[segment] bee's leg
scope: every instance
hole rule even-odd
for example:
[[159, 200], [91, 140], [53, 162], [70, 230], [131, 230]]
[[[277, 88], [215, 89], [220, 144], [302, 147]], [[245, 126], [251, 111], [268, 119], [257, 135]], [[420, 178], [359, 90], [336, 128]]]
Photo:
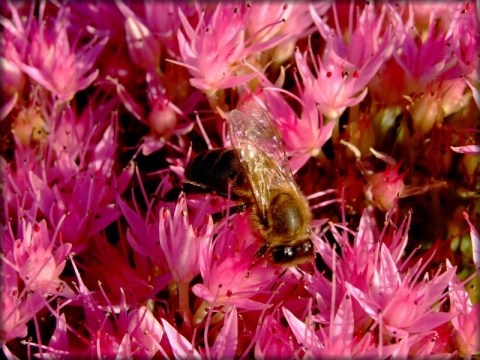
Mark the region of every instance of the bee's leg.
[[160, 200], [174, 202], [178, 200], [179, 196], [182, 191], [187, 194], [199, 194], [208, 193], [212, 192], [212, 189], [202, 184], [189, 181], [182, 182], [182, 186], [176, 186], [169, 190]]
[[238, 213], [240, 213], [246, 210], [249, 205], [250, 204], [244, 203], [243, 204], [239, 204], [231, 207], [228, 209], [216, 212], [212, 214], [212, 218], [214, 222], [217, 222], [224, 218], [227, 214], [227, 210], [229, 210], [228, 211], [230, 215]]
[[188, 180], [183, 182], [182, 187], [183, 191], [187, 194], [197, 194], [208, 193], [212, 192], [212, 188], [200, 183], [189, 181]]

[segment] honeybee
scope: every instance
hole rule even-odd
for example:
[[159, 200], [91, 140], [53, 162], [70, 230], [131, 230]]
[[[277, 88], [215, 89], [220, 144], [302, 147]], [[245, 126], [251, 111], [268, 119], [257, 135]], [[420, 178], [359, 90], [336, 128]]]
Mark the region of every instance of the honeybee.
[[208, 150], [197, 155], [186, 165], [184, 188], [186, 192], [197, 192], [214, 191], [219, 195], [239, 201], [234, 211], [250, 210], [249, 217], [251, 228], [259, 234], [262, 244], [256, 254], [257, 257], [267, 255], [272, 262], [286, 266], [294, 266], [309, 261], [315, 252], [311, 237], [310, 222], [312, 216], [307, 201], [294, 180], [283, 145], [281, 136], [267, 112], [254, 102], [250, 102], [244, 105], [242, 111], [235, 109], [228, 114], [229, 135], [233, 148], [223, 148]]

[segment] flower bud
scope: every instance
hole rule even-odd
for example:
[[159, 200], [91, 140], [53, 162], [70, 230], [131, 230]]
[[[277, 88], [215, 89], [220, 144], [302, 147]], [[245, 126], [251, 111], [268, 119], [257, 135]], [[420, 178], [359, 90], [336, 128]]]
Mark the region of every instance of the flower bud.
[[25, 78], [22, 72], [19, 67], [12, 62], [3, 57], [0, 57], [0, 73], [2, 77], [2, 89], [7, 95], [11, 96], [22, 91], [25, 85]]
[[383, 211], [388, 211], [394, 206], [397, 196], [402, 193], [404, 186], [404, 181], [405, 173], [400, 175], [398, 174], [399, 164], [392, 169], [388, 169], [384, 171], [373, 175], [370, 179], [365, 188], [366, 197], [378, 208]]
[[127, 41], [130, 55], [135, 64], [138, 66], [149, 70], [157, 68], [159, 63], [161, 49], [159, 41], [155, 38], [148, 28], [135, 18], [127, 17], [125, 25]]
[[432, 128], [435, 123], [443, 119], [443, 113], [441, 101], [435, 92], [429, 92], [422, 95], [414, 100], [411, 105], [407, 106], [407, 109], [410, 113], [412, 117], [414, 130], [417, 132], [418, 131], [424, 134], [428, 133]]

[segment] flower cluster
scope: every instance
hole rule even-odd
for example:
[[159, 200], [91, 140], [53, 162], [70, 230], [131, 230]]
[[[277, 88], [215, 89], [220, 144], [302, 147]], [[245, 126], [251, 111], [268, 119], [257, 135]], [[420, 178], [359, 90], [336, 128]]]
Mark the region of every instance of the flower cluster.
[[[480, 135], [480, 37], [478, 1], [424, 3], [411, 1], [387, 2], [209, 2], [95, 1], [86, 3], [46, 0], [15, 2], [0, 3], [0, 67], [1, 71], [0, 139], [0, 350], [5, 358], [252, 358], [388, 358], [429, 357], [470, 358], [480, 355], [480, 273]], [[186, 168], [192, 158], [203, 150], [240, 145], [228, 136], [228, 113], [252, 101], [270, 115], [290, 164], [271, 164], [292, 173], [310, 206], [312, 241], [315, 255], [305, 263], [288, 267], [273, 262], [250, 218], [256, 204], [241, 208], [231, 193], [186, 191]]]

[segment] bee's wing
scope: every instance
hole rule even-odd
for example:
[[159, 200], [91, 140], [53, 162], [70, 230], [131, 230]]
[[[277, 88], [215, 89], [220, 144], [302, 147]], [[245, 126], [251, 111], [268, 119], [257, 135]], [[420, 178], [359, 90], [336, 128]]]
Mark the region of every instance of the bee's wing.
[[242, 111], [236, 110], [231, 111], [228, 116], [229, 126], [229, 134], [233, 146], [238, 152], [241, 164], [245, 169], [253, 190], [253, 194], [262, 214], [265, 216], [269, 202], [268, 188], [277, 187], [291, 187], [293, 191], [299, 192], [293, 177], [284, 148], [281, 136], [278, 130], [274, 125], [269, 115], [260, 106], [253, 102], [250, 102], [243, 107]]

